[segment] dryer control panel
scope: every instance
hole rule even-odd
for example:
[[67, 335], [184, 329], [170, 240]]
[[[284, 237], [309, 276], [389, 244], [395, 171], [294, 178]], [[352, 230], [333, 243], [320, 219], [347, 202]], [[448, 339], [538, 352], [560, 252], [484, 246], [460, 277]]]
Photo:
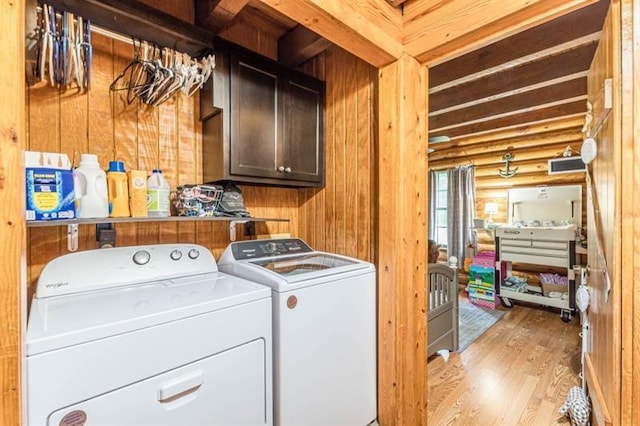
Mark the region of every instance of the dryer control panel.
[[117, 247], [72, 253], [56, 258], [46, 265], [39, 278], [36, 295], [39, 298], [96, 290], [202, 274], [217, 272], [217, 265], [213, 256], [207, 248], [196, 244], [177, 243], [140, 246]]
[[253, 259], [293, 254], [306, 253], [313, 252], [313, 249], [300, 239], [275, 239], [273, 240], [255, 240], [238, 242], [232, 243], [231, 248], [234, 259], [239, 260]]

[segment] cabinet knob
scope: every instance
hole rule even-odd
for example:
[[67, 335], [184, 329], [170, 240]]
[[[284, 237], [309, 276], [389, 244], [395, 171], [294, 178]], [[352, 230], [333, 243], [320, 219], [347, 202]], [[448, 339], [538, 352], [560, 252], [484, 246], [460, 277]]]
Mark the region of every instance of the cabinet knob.
[[284, 166], [280, 166], [276, 169], [280, 172], [284, 172], [285, 171], [285, 167]]
[[287, 167], [283, 170], [287, 173], [290, 173], [291, 172], [291, 168], [289, 167]]

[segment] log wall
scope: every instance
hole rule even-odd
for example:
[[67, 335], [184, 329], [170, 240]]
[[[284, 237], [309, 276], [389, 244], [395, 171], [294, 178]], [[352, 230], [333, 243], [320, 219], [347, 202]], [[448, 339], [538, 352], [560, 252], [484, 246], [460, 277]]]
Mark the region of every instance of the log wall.
[[[475, 166], [476, 204], [476, 217], [489, 219], [483, 210], [487, 202], [499, 203], [499, 212], [493, 216], [494, 223], [507, 223], [508, 190], [512, 188], [530, 187], [542, 185], [573, 185], [578, 184], [583, 186], [583, 212], [582, 223], [586, 228], [586, 191], [584, 185], [585, 173], [573, 173], [548, 175], [548, 159], [560, 158], [568, 145], [575, 153], [579, 153], [583, 138], [581, 131], [584, 121], [583, 115], [562, 117], [541, 123], [461, 138], [454, 138], [449, 142], [431, 145], [435, 150], [429, 157], [429, 168], [435, 170], [442, 170], [453, 167], [471, 164]], [[513, 266], [517, 274], [526, 276], [531, 283], [539, 283], [539, 273], [551, 268], [517, 264]], [[506, 169], [502, 157], [507, 151], [513, 155], [513, 161], [510, 165], [511, 170], [517, 168], [516, 174], [510, 178], [503, 178], [497, 171]], [[478, 250], [494, 250], [494, 242], [488, 233], [478, 232]], [[563, 273], [560, 268], [557, 273]]]

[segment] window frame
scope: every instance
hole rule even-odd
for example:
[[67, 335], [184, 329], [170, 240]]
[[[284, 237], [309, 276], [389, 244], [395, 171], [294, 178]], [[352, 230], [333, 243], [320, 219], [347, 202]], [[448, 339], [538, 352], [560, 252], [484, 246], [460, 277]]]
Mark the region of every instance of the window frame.
[[[447, 171], [435, 171], [435, 178], [436, 182], [435, 185], [436, 193], [434, 198], [435, 202], [434, 215], [434, 224], [435, 234], [433, 238], [436, 238], [436, 242], [443, 248], [447, 248], [448, 244], [448, 237], [445, 237], [444, 241], [438, 237], [440, 234], [440, 230], [444, 229], [444, 236], [448, 235], [448, 225], [445, 218], [445, 224], [440, 223], [439, 218], [441, 215], [438, 213], [444, 211], [444, 217], [448, 217], [448, 202], [449, 192], [448, 179], [449, 175]], [[444, 192], [445, 194], [445, 201], [444, 206], [440, 206], [440, 194]], [[440, 189], [441, 180], [444, 180], [446, 187], [445, 189]]]

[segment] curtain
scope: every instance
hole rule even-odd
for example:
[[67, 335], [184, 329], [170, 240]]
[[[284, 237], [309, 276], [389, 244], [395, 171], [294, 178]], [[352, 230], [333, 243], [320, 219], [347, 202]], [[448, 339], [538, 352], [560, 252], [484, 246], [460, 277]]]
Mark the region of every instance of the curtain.
[[473, 221], [475, 208], [474, 167], [469, 165], [455, 168], [448, 171], [448, 203], [447, 207], [448, 223], [448, 245], [447, 249], [448, 253], [448, 257], [457, 256], [459, 265], [466, 256], [466, 247], [472, 240], [471, 229], [473, 225]]

